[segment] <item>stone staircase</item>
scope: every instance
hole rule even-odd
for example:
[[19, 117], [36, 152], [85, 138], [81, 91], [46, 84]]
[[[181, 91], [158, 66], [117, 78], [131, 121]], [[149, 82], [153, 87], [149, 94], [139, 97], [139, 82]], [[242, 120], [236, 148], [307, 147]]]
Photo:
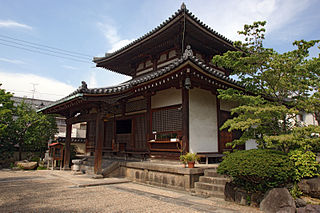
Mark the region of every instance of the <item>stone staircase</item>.
[[201, 196], [205, 197], [209, 197], [224, 198], [224, 194], [225, 184], [230, 181], [230, 179], [224, 176], [217, 173], [216, 168], [209, 168], [211, 169], [206, 169], [204, 172], [204, 176], [199, 177], [199, 182], [197, 182], [196, 181], [194, 191], [195, 189], [195, 194]]

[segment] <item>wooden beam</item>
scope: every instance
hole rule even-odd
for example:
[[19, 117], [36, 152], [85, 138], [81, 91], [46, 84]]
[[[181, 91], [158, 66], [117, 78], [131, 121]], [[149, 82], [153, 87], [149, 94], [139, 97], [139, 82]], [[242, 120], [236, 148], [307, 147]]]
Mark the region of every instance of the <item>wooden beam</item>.
[[64, 162], [63, 166], [64, 165], [63, 169], [65, 170], [69, 170], [70, 168], [70, 150], [71, 138], [72, 128], [72, 124], [68, 122], [66, 122], [66, 137], [64, 153]]
[[[182, 128], [182, 132], [183, 138], [182, 138], [184, 147], [185, 145], [185, 152], [189, 152], [190, 151], [189, 148], [189, 90], [185, 88], [184, 84], [182, 87], [182, 123], [183, 121]], [[183, 79], [183, 85], [184, 83], [185, 79], [184, 81]]]
[[68, 119], [67, 118], [68, 123], [74, 124], [77, 123], [85, 122], [95, 120], [97, 114], [83, 114], [85, 115], [80, 115], [76, 117], [72, 117]]
[[102, 152], [104, 137], [104, 122], [102, 118], [101, 114], [97, 114], [96, 121], [96, 137], [95, 146], [94, 165], [94, 173], [97, 174], [101, 174], [102, 172], [102, 167], [101, 169], [102, 161]]

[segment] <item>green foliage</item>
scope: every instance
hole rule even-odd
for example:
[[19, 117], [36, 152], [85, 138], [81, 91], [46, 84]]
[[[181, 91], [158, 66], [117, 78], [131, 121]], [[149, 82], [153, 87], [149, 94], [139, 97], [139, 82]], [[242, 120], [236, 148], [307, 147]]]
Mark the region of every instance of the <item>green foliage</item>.
[[273, 150], [263, 149], [256, 149], [252, 150], [240, 151], [229, 154], [222, 162], [219, 166], [217, 171], [220, 174], [231, 176], [233, 180], [238, 186], [243, 188], [251, 192], [259, 191], [264, 192], [271, 188], [284, 186], [286, 184], [292, 181], [295, 173], [293, 165], [288, 156], [282, 152]]
[[41, 113], [37, 113], [31, 106], [23, 102], [15, 107], [14, 102], [11, 100], [12, 94], [9, 93], [2, 89], [0, 89], [0, 162], [6, 159], [11, 157], [13, 153], [15, 145], [19, 144], [19, 152], [21, 157], [21, 151], [35, 152], [44, 151], [48, 140], [53, 137], [57, 130], [56, 122], [54, 116], [50, 115], [45, 115]]
[[185, 164], [187, 163], [186, 158], [185, 160], [185, 155], [182, 155], [182, 153], [179, 157], [180, 161]]
[[31, 157], [29, 161], [34, 162], [38, 162], [39, 164], [40, 160], [40, 157], [34, 156], [32, 157]]
[[302, 179], [305, 178], [311, 178], [320, 175], [320, 165], [316, 160], [316, 156], [313, 152], [309, 151], [298, 150], [294, 150], [289, 153], [289, 157], [292, 162], [294, 163], [295, 169], [295, 181], [298, 182]]
[[47, 170], [47, 167], [42, 166], [38, 166], [37, 169], [38, 170]]
[[294, 199], [299, 198], [303, 193], [299, 188], [299, 187], [297, 183], [294, 183], [290, 188], [289, 186], [289, 191], [291, 195]]
[[242, 51], [229, 51], [222, 55], [217, 55], [213, 57], [213, 63], [219, 66], [232, 70], [232, 74], [236, 76], [245, 87], [245, 91], [241, 91], [232, 89], [224, 90], [218, 90], [220, 99], [235, 102], [240, 105], [232, 110], [233, 118], [226, 121], [221, 129], [226, 128], [230, 131], [235, 130], [240, 130], [244, 132], [240, 139], [233, 141], [233, 146], [239, 145], [244, 143], [250, 139], [254, 139], [260, 148], [271, 148], [280, 150], [287, 153], [291, 150], [309, 145], [319, 144], [319, 138], [314, 137], [315, 133], [319, 133], [319, 128], [312, 126], [306, 127], [301, 123], [297, 121], [297, 114], [301, 111], [314, 113], [319, 122], [320, 116], [320, 56], [309, 59], [309, 49], [320, 43], [319, 40], [306, 41], [302, 40], [293, 43], [296, 49], [281, 54], [270, 48], [263, 47], [263, 43], [265, 30], [264, 27], [267, 22], [255, 22], [251, 25], [245, 25], [244, 30], [238, 33], [245, 36], [245, 42], [235, 42], [235, 45]]
[[49, 139], [53, 139], [55, 133], [57, 133], [57, 127], [55, 119], [52, 115], [45, 115], [41, 113], [37, 113], [31, 106], [23, 102], [17, 106], [16, 114], [16, 118], [11, 128], [14, 130], [15, 135], [14, 140], [19, 144], [19, 148], [20, 154], [22, 150], [31, 152], [40, 151], [45, 151], [47, 142]]
[[190, 152], [186, 153], [185, 155], [181, 155], [180, 158], [181, 161], [186, 163], [191, 162], [199, 161], [200, 158], [199, 157], [196, 153], [188, 153]]
[[[10, 128], [13, 122], [13, 116], [15, 112], [15, 108], [11, 99], [12, 95], [11, 93], [7, 92], [3, 89], [0, 89], [0, 163], [1, 165], [6, 164], [7, 160], [7, 159], [11, 158], [14, 150], [14, 144], [15, 146], [13, 139], [12, 140], [13, 133]], [[0, 86], [1, 88], [1, 83]]]

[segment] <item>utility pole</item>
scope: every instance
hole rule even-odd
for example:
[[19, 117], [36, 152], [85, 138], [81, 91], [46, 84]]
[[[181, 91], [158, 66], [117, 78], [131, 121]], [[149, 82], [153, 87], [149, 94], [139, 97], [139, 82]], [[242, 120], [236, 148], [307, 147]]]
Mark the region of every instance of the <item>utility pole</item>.
[[31, 90], [32, 94], [32, 99], [34, 99], [34, 96], [36, 91], [35, 86], [39, 84], [34, 83], [30, 83], [33, 85], [33, 90]]

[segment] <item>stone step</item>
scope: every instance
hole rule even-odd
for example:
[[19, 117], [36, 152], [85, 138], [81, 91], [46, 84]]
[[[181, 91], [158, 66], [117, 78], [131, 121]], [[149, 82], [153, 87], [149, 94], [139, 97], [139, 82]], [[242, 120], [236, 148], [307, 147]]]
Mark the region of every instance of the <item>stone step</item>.
[[213, 184], [198, 182], [196, 182], [195, 185], [195, 190], [200, 189], [211, 191], [218, 191], [223, 193], [224, 191], [225, 185]]
[[213, 184], [217, 184], [224, 185], [231, 180], [229, 178], [221, 177], [213, 177], [205, 176], [201, 176], [199, 180], [199, 182]]
[[216, 169], [206, 169], [204, 172], [204, 176], [211, 177], [223, 177], [223, 176], [217, 173]]
[[224, 197], [224, 192], [216, 191], [212, 191], [201, 189], [195, 189], [195, 195], [202, 197], [212, 197], [224, 199], [225, 195]]

